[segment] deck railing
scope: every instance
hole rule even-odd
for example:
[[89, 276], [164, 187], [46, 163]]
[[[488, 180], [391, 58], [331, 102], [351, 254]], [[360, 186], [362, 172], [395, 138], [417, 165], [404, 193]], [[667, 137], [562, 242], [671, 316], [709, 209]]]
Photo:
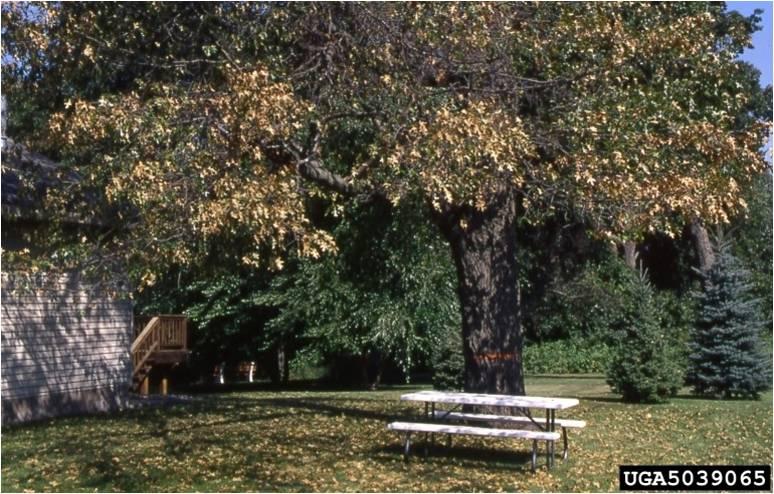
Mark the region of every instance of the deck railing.
[[136, 338], [131, 347], [131, 352], [133, 364], [133, 370], [136, 374], [155, 351], [172, 350], [187, 350], [187, 317], [177, 315], [158, 315], [150, 319]]

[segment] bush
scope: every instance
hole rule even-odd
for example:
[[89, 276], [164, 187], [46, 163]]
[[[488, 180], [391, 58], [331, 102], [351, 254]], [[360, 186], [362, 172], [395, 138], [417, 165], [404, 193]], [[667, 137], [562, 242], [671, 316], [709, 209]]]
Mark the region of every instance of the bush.
[[604, 373], [607, 369], [612, 359], [612, 348], [604, 342], [588, 339], [567, 339], [548, 342], [529, 344], [525, 346], [523, 354], [524, 368], [526, 373], [538, 374], [543, 373], [555, 374]]
[[[604, 373], [612, 360], [612, 347], [604, 342], [593, 340], [569, 339], [540, 343], [526, 344], [523, 351], [524, 372], [534, 374], [567, 374]], [[434, 388], [440, 390], [460, 390], [464, 388], [465, 372], [461, 337], [455, 333], [442, 342], [433, 353], [433, 372], [432, 379]]]
[[463, 352], [463, 345], [461, 331], [457, 329], [450, 328], [446, 337], [438, 341], [432, 351], [432, 378], [433, 388], [438, 390], [455, 391], [459, 391], [464, 389], [465, 381], [465, 366]]
[[573, 280], [559, 282], [550, 290], [545, 299], [536, 309], [536, 313], [531, 317], [535, 326], [535, 337], [541, 340], [579, 339], [591, 341], [607, 341], [612, 331], [624, 316], [628, 298], [627, 292], [632, 270], [617, 258], [611, 258], [601, 262], [586, 264]]
[[639, 402], [663, 402], [677, 393], [683, 382], [684, 371], [682, 347], [678, 338], [666, 322], [661, 305], [644, 271], [639, 276], [633, 275], [627, 289], [627, 303], [622, 327], [615, 333], [616, 345], [612, 361], [607, 373], [607, 381], [616, 393], [622, 394], [624, 401]]

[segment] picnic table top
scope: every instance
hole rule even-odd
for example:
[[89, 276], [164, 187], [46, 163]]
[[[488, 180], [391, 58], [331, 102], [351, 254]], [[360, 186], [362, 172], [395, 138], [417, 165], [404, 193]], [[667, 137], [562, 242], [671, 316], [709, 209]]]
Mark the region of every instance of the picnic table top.
[[578, 399], [572, 398], [561, 398], [507, 395], [468, 393], [436, 391], [420, 391], [401, 395], [401, 400], [408, 401], [477, 405], [553, 409], [565, 409], [578, 405]]

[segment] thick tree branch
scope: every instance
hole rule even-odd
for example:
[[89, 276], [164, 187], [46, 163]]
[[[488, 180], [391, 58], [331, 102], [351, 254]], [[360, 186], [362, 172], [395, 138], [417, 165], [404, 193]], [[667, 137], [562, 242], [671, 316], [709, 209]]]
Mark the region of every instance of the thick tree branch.
[[298, 162], [296, 166], [297, 173], [302, 177], [324, 187], [347, 196], [351, 196], [355, 194], [355, 188], [342, 177], [326, 169], [322, 163], [317, 158], [306, 158]]
[[327, 169], [319, 157], [322, 145], [322, 129], [328, 121], [347, 117], [359, 118], [370, 117], [374, 113], [346, 112], [329, 115], [321, 122], [315, 122], [311, 125], [309, 139], [304, 147], [295, 142], [286, 143], [286, 148], [295, 159], [297, 175], [328, 189], [347, 196], [352, 196], [359, 192], [352, 183], [351, 178], [345, 178]]

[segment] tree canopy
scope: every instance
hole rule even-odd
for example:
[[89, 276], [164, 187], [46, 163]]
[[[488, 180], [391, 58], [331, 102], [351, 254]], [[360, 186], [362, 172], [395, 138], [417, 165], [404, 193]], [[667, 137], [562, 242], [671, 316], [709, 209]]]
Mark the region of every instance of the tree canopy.
[[733, 58], [749, 41], [752, 20], [725, 15], [721, 6], [701, 4], [549, 4], [378, 5], [178, 4], [117, 5], [45, 3], [4, 6], [5, 79], [13, 110], [11, 127], [36, 146], [57, 153], [80, 172], [80, 180], [60, 193], [70, 208], [75, 192], [97, 191], [111, 217], [128, 228], [114, 240], [133, 248], [119, 250], [153, 260], [192, 261], [202, 240], [233, 234], [252, 236], [256, 249], [243, 257], [249, 264], [270, 257], [278, 267], [289, 246], [312, 257], [334, 248], [330, 235], [309, 222], [303, 199], [332, 189], [347, 195], [381, 193], [396, 201], [418, 188], [439, 212], [453, 212], [464, 229], [464, 208], [486, 209], [493, 193], [505, 183], [520, 190], [519, 207], [529, 219], [538, 219], [561, 201], [589, 217], [608, 235], [624, 235], [655, 229], [674, 232], [685, 218], [700, 217], [723, 222], [745, 205], [738, 191], [764, 166], [758, 151], [763, 129], [752, 119], [739, 129], [739, 113], [749, 102], [735, 74], [748, 69]]

